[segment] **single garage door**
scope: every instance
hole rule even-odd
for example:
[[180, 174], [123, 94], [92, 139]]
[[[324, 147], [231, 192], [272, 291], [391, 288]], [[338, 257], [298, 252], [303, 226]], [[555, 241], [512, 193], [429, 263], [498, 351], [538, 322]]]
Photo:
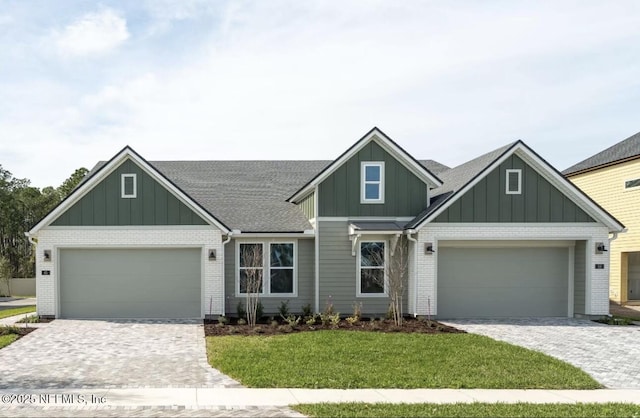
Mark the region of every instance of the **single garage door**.
[[438, 318], [485, 318], [541, 316], [567, 317], [568, 311], [569, 250], [565, 247], [497, 248], [479, 248], [439, 247], [438, 255], [437, 303]]
[[64, 249], [60, 251], [60, 293], [61, 317], [66, 318], [195, 318], [201, 316], [201, 249], [179, 248], [177, 249]]

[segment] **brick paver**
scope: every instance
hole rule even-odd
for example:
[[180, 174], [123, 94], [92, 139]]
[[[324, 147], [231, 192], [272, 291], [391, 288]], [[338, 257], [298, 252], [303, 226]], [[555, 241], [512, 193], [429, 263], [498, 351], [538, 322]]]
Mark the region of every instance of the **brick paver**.
[[452, 320], [444, 322], [457, 328], [542, 352], [579, 367], [608, 388], [640, 388], [640, 326], [608, 326], [584, 319], [554, 318], [523, 318], [525, 319], [475, 320]]
[[206, 359], [205, 340], [201, 321], [141, 320], [56, 320], [22, 338], [0, 351], [0, 389], [27, 388], [31, 389], [78, 388], [190, 387], [241, 387], [239, 383], [209, 366]]

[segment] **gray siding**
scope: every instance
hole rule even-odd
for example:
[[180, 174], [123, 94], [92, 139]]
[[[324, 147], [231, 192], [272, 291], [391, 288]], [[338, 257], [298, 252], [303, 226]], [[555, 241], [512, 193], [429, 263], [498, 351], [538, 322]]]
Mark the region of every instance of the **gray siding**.
[[574, 314], [585, 314], [585, 301], [586, 293], [585, 295], [586, 277], [586, 241], [576, 241], [574, 256]]
[[[276, 316], [281, 302], [289, 300], [289, 312], [297, 314], [302, 313], [302, 306], [310, 304], [313, 310], [314, 300], [314, 257], [315, 251], [313, 239], [297, 239], [297, 257], [298, 297], [259, 297], [264, 307], [265, 315]], [[227, 316], [237, 316], [237, 305], [241, 300], [246, 309], [246, 296], [236, 297], [235, 290], [236, 270], [237, 268], [235, 259], [236, 245], [236, 240], [231, 240], [225, 247], [225, 311]], [[268, 242], [268, 240], [264, 240], [256, 239], [255, 242]]]
[[[414, 216], [421, 212], [427, 205], [427, 185], [375, 142], [373, 140], [319, 185], [319, 215], [324, 217], [337, 216]], [[368, 161], [385, 161], [385, 204], [361, 204], [361, 162]]]
[[[51, 225], [58, 226], [109, 226], [148, 225], [206, 225], [205, 221], [167, 190], [164, 186], [157, 182], [132, 161], [128, 159], [124, 162], [83, 197], [55, 220]], [[137, 174], [137, 198], [121, 198], [121, 174], [133, 174]]]
[[[478, 222], [595, 222], [592, 218], [544, 178], [517, 156], [512, 155], [462, 196], [445, 211], [436, 218], [435, 222], [463, 222], [467, 223]], [[505, 169], [522, 169], [522, 194], [506, 194], [505, 190], [506, 178]]]
[[315, 191], [300, 201], [298, 205], [301, 209], [307, 218], [307, 219], [311, 219], [315, 218]]
[[[321, 239], [319, 248], [320, 282], [320, 311], [324, 310], [330, 295], [335, 311], [345, 315], [350, 315], [353, 311], [354, 302], [362, 302], [362, 312], [366, 315], [386, 315], [390, 302], [388, 297], [356, 297], [358, 281], [357, 272], [357, 257], [352, 255], [352, 244], [348, 237], [348, 222], [335, 221], [321, 221], [319, 225], [319, 232]], [[407, 296], [405, 291], [404, 306], [406, 312], [407, 308]]]

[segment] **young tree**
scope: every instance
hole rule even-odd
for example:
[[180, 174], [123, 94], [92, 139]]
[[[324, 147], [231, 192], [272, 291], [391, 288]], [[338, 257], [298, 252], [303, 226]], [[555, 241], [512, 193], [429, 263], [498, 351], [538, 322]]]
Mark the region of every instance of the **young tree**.
[[247, 322], [250, 327], [255, 327], [257, 321], [259, 298], [263, 285], [263, 244], [251, 243], [244, 244], [240, 243], [240, 291], [246, 293], [246, 302]]
[[384, 266], [385, 275], [381, 276], [375, 276], [374, 280], [379, 286], [387, 288], [390, 301], [390, 309], [394, 322], [398, 326], [402, 326], [403, 322], [404, 309], [403, 302], [407, 284], [408, 262], [408, 241], [405, 235], [399, 235], [391, 240], [388, 253], [385, 257], [385, 251], [379, 251], [371, 252], [369, 255], [376, 265]]

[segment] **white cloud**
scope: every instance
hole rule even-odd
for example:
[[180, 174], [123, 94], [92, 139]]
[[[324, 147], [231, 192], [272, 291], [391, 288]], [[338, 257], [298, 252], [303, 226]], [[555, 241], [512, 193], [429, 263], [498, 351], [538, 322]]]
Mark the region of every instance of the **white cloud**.
[[105, 9], [99, 12], [86, 14], [67, 26], [61, 31], [54, 32], [54, 37], [55, 43], [62, 55], [79, 56], [104, 53], [114, 49], [129, 38], [129, 34], [126, 20], [110, 9]]

